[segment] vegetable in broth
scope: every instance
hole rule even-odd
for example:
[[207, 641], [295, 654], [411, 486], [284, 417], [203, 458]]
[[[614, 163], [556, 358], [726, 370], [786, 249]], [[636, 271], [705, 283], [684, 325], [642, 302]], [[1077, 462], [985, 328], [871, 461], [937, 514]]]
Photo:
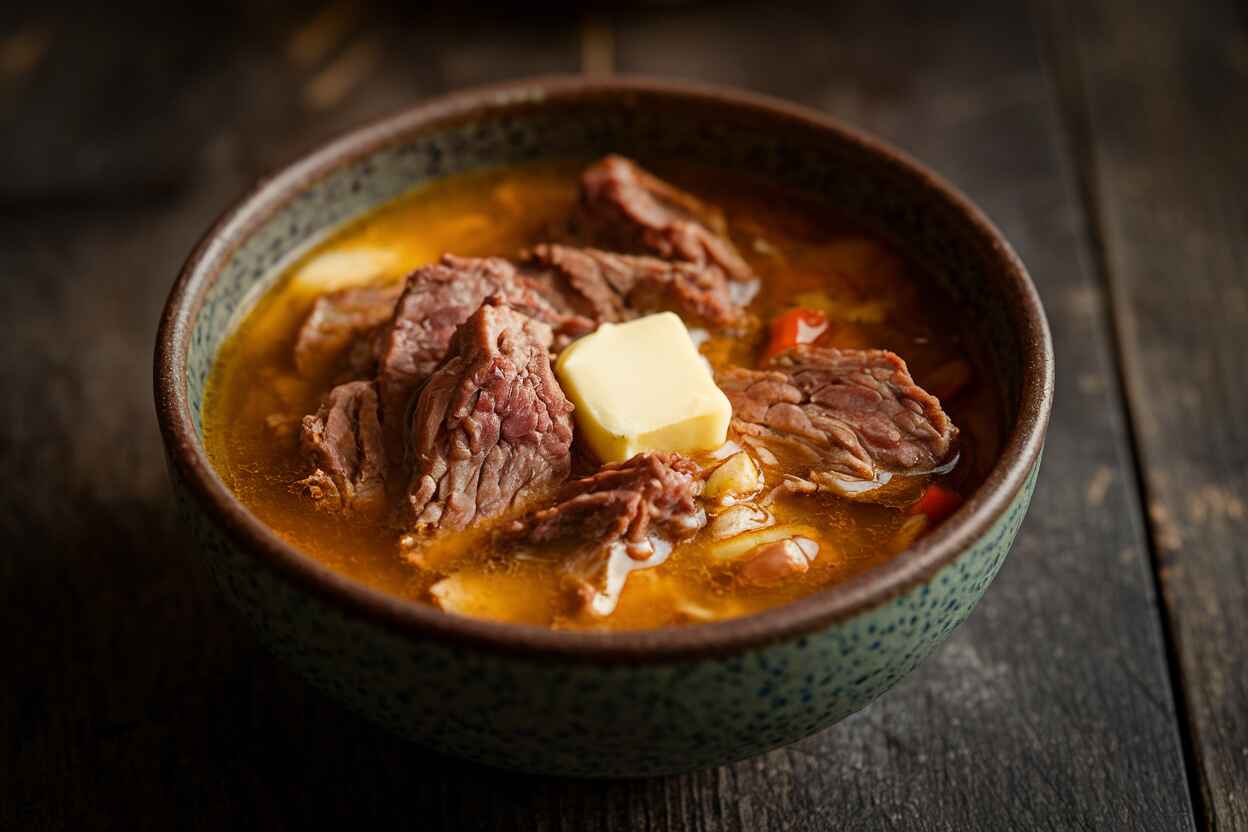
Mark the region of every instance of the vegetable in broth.
[[[953, 512], [986, 476], [1001, 447], [1001, 411], [963, 318], [920, 266], [819, 201], [740, 174], [658, 165], [664, 180], [618, 156], [594, 163], [544, 162], [457, 175], [422, 187], [350, 224], [295, 263], [259, 301], [219, 353], [202, 409], [206, 444], [214, 466], [241, 501], [286, 541], [327, 566], [372, 587], [454, 613], [549, 627], [616, 630], [685, 625], [749, 615], [809, 595], [896, 557]], [[693, 358], [669, 391], [666, 368], [623, 339], [603, 366], [589, 365], [594, 395], [557, 371], [561, 354], [608, 323], [624, 328], [674, 311], [680, 320], [654, 330]], [[688, 431], [663, 405], [702, 371], [731, 403], [731, 423], [715, 417]], [[648, 410], [635, 411], [611, 384], [642, 364], [657, 398]], [[627, 447], [618, 459], [600, 460], [593, 448]], [[635, 430], [637, 435], [612, 446], [610, 430]], [[629, 412], [590, 414], [591, 406]]]

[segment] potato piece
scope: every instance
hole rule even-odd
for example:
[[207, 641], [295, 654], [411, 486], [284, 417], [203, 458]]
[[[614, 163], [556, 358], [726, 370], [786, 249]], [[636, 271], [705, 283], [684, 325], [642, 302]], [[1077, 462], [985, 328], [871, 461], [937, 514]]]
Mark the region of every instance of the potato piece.
[[467, 616], [519, 623], [548, 624], [551, 616], [551, 601], [543, 590], [540, 582], [522, 574], [459, 571], [435, 583], [429, 591], [434, 602], [444, 611]]
[[799, 524], [785, 524], [742, 534], [711, 545], [710, 550], [714, 557], [721, 560], [735, 560], [763, 544], [800, 536], [817, 540], [818, 534], [812, 527]]
[[741, 451], [731, 457], [714, 470], [707, 480], [703, 493], [707, 498], [729, 504], [752, 496], [763, 488], [763, 477], [759, 468], [747, 452]]
[[358, 247], [344, 250], [329, 251], [314, 257], [299, 267], [292, 278], [291, 287], [296, 292], [314, 295], [345, 288], [369, 284], [391, 273], [398, 268], [398, 258], [392, 250], [372, 247]]

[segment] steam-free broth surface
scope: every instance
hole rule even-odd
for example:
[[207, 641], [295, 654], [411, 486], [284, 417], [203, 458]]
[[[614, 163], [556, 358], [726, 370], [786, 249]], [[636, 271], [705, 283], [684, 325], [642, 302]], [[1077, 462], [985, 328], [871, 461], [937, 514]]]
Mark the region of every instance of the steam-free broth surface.
[[[627, 629], [678, 625], [747, 615], [812, 593], [891, 559], [936, 524], [914, 505], [934, 481], [945, 492], [965, 497], [983, 480], [998, 454], [1002, 424], [996, 396], [966, 336], [971, 328], [919, 268], [883, 242], [846, 223], [832, 207], [744, 176], [658, 164], [652, 170], [724, 211], [730, 238], [756, 275], [760, 285], [741, 324], [729, 332], [710, 332], [698, 348], [716, 370], [733, 365], [754, 369], [769, 346], [775, 319], [796, 308], [817, 310], [827, 328], [819, 343], [830, 347], [891, 349], [905, 360], [917, 384], [936, 395], [959, 430], [956, 465], [936, 476], [894, 480], [892, 505], [854, 501], [829, 494], [778, 494], [771, 508], [778, 525], [799, 525], [820, 547], [808, 571], [769, 586], [742, 585], [730, 562], [716, 556], [709, 527], [676, 546], [665, 563], [631, 573], [612, 614], [603, 616], [570, 614], [555, 557], [510, 556], [493, 543], [497, 522], [439, 535], [424, 568], [401, 556], [395, 527], [386, 522], [319, 511], [290, 485], [309, 473], [299, 442], [300, 417], [313, 412], [335, 380], [332, 366], [311, 374], [297, 371], [291, 353], [298, 329], [319, 294], [350, 285], [400, 283], [408, 273], [444, 254], [510, 256], [545, 239], [575, 211], [582, 162], [535, 164], [456, 176], [421, 188], [357, 221], [300, 259], [257, 304], [222, 350], [211, 378], [203, 410], [206, 445], [217, 470], [241, 501], [285, 540], [340, 573], [402, 598], [431, 603], [430, 587], [453, 572], [458, 611], [496, 619], [559, 627]], [[709, 467], [711, 455], [692, 455]], [[771, 470], [767, 489], [779, 483]], [[696, 336], [706, 331], [688, 321]]]

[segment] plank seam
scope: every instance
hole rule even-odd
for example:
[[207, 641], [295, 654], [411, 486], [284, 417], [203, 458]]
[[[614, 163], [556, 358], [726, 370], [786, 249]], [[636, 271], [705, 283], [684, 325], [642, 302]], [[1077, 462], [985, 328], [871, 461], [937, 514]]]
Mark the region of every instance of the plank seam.
[[1196, 828], [1215, 829], [1206, 777], [1198, 752], [1197, 727], [1182, 682], [1182, 665], [1177, 631], [1161, 575], [1162, 557], [1157, 535], [1161, 534], [1148, 509], [1152, 502], [1143, 464], [1136, 412], [1125, 367], [1126, 359], [1123, 333], [1117, 312], [1121, 302], [1112, 273], [1103, 227], [1102, 202], [1096, 180], [1096, 163], [1083, 61], [1076, 45], [1061, 48], [1058, 33], [1074, 29], [1065, 0], [1036, 1], [1036, 5], [1049, 7], [1033, 18], [1041, 21], [1041, 48], [1056, 95], [1060, 132], [1065, 140], [1084, 217], [1083, 224], [1092, 261], [1092, 270], [1107, 299], [1103, 312], [1107, 324], [1113, 384], [1124, 411], [1124, 425], [1139, 511], [1146, 532], [1145, 539], [1172, 697], [1183, 756], [1190, 806]]
[[588, 14], [582, 18], [580, 29], [580, 65], [582, 74], [593, 77], [603, 77], [613, 75], [615, 62], [615, 52], [614, 31], [609, 21], [596, 15]]

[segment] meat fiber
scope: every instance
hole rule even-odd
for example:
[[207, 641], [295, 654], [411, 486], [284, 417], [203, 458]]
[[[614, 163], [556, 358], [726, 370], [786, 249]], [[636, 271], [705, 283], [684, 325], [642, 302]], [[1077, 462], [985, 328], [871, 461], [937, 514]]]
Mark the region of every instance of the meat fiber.
[[648, 252], [664, 258], [717, 266], [730, 280], [743, 281], [752, 279], [754, 274], [729, 239], [722, 213], [693, 196], [652, 175], [630, 160], [617, 155], [608, 155], [585, 170], [581, 178], [581, 197], [576, 223], [579, 232], [603, 248], [628, 252]]
[[317, 414], [305, 416], [302, 423], [301, 447], [315, 469], [309, 476], [293, 485], [293, 489], [310, 497], [318, 508], [357, 514], [372, 518], [380, 517], [386, 507], [385, 462], [376, 390], [371, 382], [355, 381], [334, 387], [326, 397]]
[[809, 462], [815, 482], [828, 475], [876, 481], [881, 470], [896, 474], [918, 474], [932, 471], [949, 460], [958, 431], [943, 411], [938, 400], [916, 385], [901, 357], [884, 350], [842, 350], [801, 345], [774, 358], [765, 370], [730, 369], [717, 374], [717, 381], [733, 406], [732, 430], [745, 438], [760, 443], [777, 456]]
[[420, 391], [407, 426], [411, 475], [406, 495], [407, 524], [418, 531], [462, 529], [478, 518], [489, 518], [523, 506], [565, 480], [571, 467], [572, 406], [556, 382], [550, 364], [549, 352], [553, 336], [549, 326], [509, 306], [501, 294], [489, 297], [454, 333], [447, 355]]

